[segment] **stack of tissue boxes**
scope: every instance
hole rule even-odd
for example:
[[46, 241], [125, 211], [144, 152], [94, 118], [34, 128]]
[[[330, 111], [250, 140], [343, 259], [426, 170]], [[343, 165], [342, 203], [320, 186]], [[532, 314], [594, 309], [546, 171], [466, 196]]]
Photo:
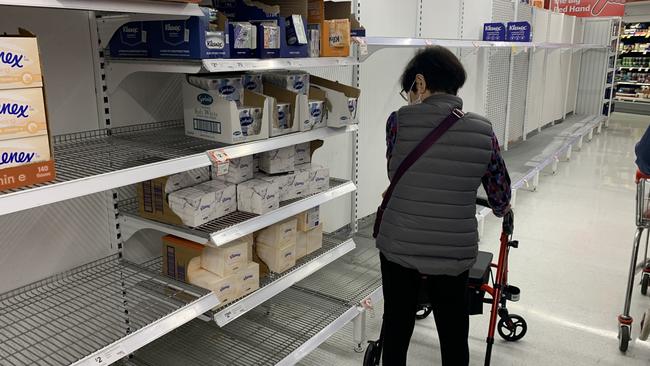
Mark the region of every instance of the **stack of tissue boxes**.
[[271, 272], [281, 273], [295, 266], [297, 257], [296, 253], [297, 221], [294, 217], [282, 222], [272, 225], [256, 233], [255, 238], [255, 246], [257, 255], [268, 267]]
[[312, 253], [322, 248], [323, 236], [322, 224], [320, 220], [320, 208], [317, 206], [296, 216], [297, 224], [297, 236], [296, 247], [297, 257], [300, 258]]
[[236, 185], [213, 180], [191, 187], [182, 189], [171, 193], [168, 197], [169, 206], [175, 214], [179, 216], [185, 225], [196, 227], [236, 211], [237, 207], [236, 192]]
[[277, 183], [259, 179], [253, 179], [237, 185], [237, 205], [239, 211], [247, 212], [261, 215], [279, 208], [280, 197], [279, 196], [279, 187]]
[[295, 158], [296, 150], [294, 146], [282, 148], [261, 153], [259, 165], [260, 170], [268, 174], [274, 174], [292, 172], [295, 168]]

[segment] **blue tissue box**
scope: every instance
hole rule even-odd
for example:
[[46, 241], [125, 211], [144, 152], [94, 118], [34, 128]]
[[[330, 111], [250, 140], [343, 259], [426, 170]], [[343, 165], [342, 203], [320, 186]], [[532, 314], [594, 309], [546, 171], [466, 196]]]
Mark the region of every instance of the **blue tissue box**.
[[149, 22], [131, 22], [120, 27], [113, 36], [109, 44], [108, 48], [110, 56], [115, 57], [124, 57], [128, 58], [133, 57], [151, 57], [151, 49], [149, 40], [151, 33], [149, 30], [150, 26]]
[[508, 22], [507, 25], [506, 40], [513, 42], [532, 42], [532, 36], [531, 25], [527, 22], [523, 21], [521, 22]]
[[506, 26], [502, 23], [485, 23], [483, 29], [483, 41], [506, 41]]

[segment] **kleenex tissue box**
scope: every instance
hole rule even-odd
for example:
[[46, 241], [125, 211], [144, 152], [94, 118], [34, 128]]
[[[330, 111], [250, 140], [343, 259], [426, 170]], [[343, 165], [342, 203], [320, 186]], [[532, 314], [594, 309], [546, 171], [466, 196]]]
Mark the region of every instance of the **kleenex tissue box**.
[[170, 193], [168, 197], [169, 205], [173, 212], [180, 217], [184, 224], [193, 227], [199, 226], [237, 210], [236, 196], [236, 186], [218, 181], [209, 181], [195, 186], [183, 189]]
[[212, 179], [222, 180], [227, 183], [238, 184], [254, 178], [253, 156], [251, 155], [241, 157], [229, 160], [228, 167], [228, 171], [225, 175], [216, 177], [216, 169], [212, 169]]
[[275, 174], [289, 172], [293, 171], [295, 167], [295, 148], [292, 146], [260, 153], [260, 170], [270, 174]]
[[309, 172], [309, 177], [308, 181], [309, 187], [309, 194], [313, 194], [318, 193], [325, 191], [329, 189], [329, 169], [315, 164], [303, 164], [296, 167], [296, 172]]
[[253, 213], [261, 215], [276, 209], [279, 208], [279, 188], [277, 183], [257, 179], [253, 179], [237, 185], [237, 203], [239, 211]]
[[295, 155], [294, 162], [295, 160], [295, 165], [299, 165], [312, 162], [311, 161], [311, 143], [307, 142], [308, 143], [299, 144], [295, 145]]

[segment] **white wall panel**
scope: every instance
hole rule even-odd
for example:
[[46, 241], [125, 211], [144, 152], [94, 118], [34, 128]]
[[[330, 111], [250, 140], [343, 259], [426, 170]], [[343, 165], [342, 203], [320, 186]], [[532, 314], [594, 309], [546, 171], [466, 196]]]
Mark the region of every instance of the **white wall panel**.
[[[582, 56], [582, 50], [572, 50], [570, 78], [568, 86], [566, 113], [570, 113], [575, 111], [577, 99], [578, 85], [580, 72], [580, 68]], [[576, 18], [574, 33], [572, 42], [577, 44], [583, 42], [584, 23], [582, 18]]]
[[[562, 81], [561, 54], [562, 50], [556, 49], [547, 51], [546, 64], [546, 76], [545, 91], [542, 118], [542, 126], [562, 118], [562, 100], [565, 92]], [[551, 13], [550, 20], [550, 25], [549, 42], [560, 42], [562, 38], [563, 18], [565, 14], [555, 13]]]
[[462, 16], [463, 8], [463, 0], [444, 0], [444, 7], [438, 1], [422, 1], [422, 10], [421, 37], [428, 38], [456, 39], [461, 37], [461, 28], [463, 23], [458, 19]]
[[37, 35], [43, 69], [47, 104], [49, 115], [49, 126], [52, 133], [56, 135], [100, 128], [95, 93], [95, 78], [89, 28], [88, 12], [80, 11], [46, 9], [0, 6], [0, 33], [16, 34], [18, 27], [27, 29]]
[[[605, 67], [607, 60], [607, 50], [585, 50], [581, 60], [580, 75], [580, 80], [578, 86], [578, 99], [575, 112], [583, 114], [600, 114], [602, 110], [604, 94], [604, 85], [606, 72]], [[605, 44], [609, 44], [611, 40], [611, 20], [607, 19], [594, 19], [584, 19], [584, 30], [583, 39], [584, 43]]]
[[[546, 82], [545, 71], [545, 62], [547, 50], [533, 50], [530, 59], [529, 75], [525, 125], [525, 133], [527, 134], [538, 129], [541, 125], [542, 113], [544, 106], [545, 86]], [[533, 11], [533, 21], [532, 25], [533, 33], [533, 41], [538, 42], [548, 42], [550, 15], [550, 11], [534, 8]]]
[[[564, 117], [568, 111], [570, 105], [569, 100], [569, 85], [571, 81], [571, 75], [573, 50], [569, 49], [561, 50], [561, 61], [562, 87], [564, 91], [562, 95], [561, 102], [562, 109], [561, 110], [562, 117]], [[576, 17], [566, 15], [563, 20], [562, 37], [561, 39], [562, 43], [572, 43], [574, 31], [575, 31]]]
[[[508, 139], [511, 141], [518, 141], [523, 137], [524, 125], [526, 114], [526, 100], [527, 96], [530, 56], [530, 52], [520, 52], [513, 55], [511, 59], [512, 65], [512, 79], [511, 87], [509, 91], [510, 95]], [[516, 16], [516, 21], [526, 21], [532, 24], [532, 14], [533, 8], [527, 5], [519, 4]]]

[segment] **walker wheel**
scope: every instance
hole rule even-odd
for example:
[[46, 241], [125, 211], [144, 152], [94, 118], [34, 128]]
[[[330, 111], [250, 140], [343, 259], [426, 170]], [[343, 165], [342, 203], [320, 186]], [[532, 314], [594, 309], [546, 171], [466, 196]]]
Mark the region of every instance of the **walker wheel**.
[[644, 273], [642, 276], [641, 287], [641, 294], [643, 295], [647, 295], [648, 288], [650, 284], [650, 276]]
[[381, 349], [379, 346], [379, 341], [369, 341], [368, 346], [365, 353], [363, 362], [363, 366], [380, 366]]
[[505, 318], [501, 318], [498, 323], [497, 328], [499, 335], [505, 340], [511, 342], [517, 341], [524, 337], [527, 332], [527, 324], [523, 317], [515, 314], [510, 314]]
[[428, 305], [419, 305], [415, 315], [416, 320], [422, 320], [428, 317], [431, 313], [432, 312], [432, 308]]
[[630, 339], [631, 339], [630, 333], [630, 329], [631, 330], [629, 325], [620, 325], [619, 332], [619, 350], [624, 353], [627, 351]]

